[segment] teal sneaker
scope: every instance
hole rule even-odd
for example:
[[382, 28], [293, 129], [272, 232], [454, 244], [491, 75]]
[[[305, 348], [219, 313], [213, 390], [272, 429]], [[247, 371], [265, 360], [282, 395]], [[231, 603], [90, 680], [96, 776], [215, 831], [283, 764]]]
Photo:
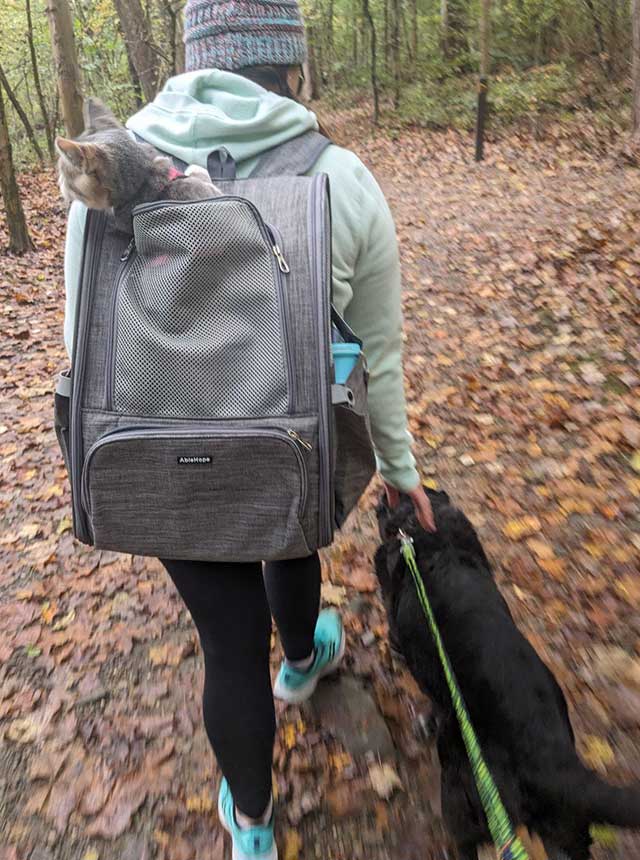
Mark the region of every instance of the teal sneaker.
[[283, 661], [274, 686], [274, 696], [291, 704], [301, 703], [312, 695], [320, 678], [336, 670], [344, 655], [346, 640], [342, 622], [338, 613], [331, 609], [325, 609], [319, 615], [314, 636], [315, 655], [311, 666], [303, 671], [295, 668]]
[[232, 860], [277, 860], [278, 856], [277, 848], [274, 837], [274, 818], [273, 814], [268, 825], [249, 828], [241, 828], [236, 821], [234, 801], [227, 781], [223, 778], [220, 788], [218, 802], [218, 816], [221, 824], [232, 836]]

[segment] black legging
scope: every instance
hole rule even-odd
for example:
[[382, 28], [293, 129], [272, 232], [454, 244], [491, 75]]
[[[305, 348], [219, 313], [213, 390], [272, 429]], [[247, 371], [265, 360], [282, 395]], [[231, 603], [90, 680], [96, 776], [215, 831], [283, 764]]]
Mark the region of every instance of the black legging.
[[206, 731], [222, 772], [228, 781], [237, 807], [248, 816], [259, 817], [268, 805], [271, 793], [272, 756], [275, 733], [275, 715], [270, 676], [269, 661], [272, 613], [275, 620], [287, 658], [294, 661], [306, 658], [313, 650], [313, 636], [319, 608], [321, 575], [318, 553], [307, 558], [267, 563], [263, 572], [261, 563], [217, 563], [171, 560], [162, 561], [186, 605], [198, 630], [204, 656], [205, 674], [203, 697], [203, 712]]

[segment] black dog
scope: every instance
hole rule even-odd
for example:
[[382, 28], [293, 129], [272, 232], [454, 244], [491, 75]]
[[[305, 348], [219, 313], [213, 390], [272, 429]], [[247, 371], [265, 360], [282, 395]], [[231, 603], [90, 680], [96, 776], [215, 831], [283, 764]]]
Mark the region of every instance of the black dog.
[[539, 835], [551, 859], [589, 860], [590, 852], [590, 823], [607, 823], [624, 827], [640, 827], [640, 789], [610, 787], [578, 759], [564, 695], [554, 677], [516, 627], [507, 605], [495, 585], [490, 565], [470, 521], [451, 505], [447, 494], [428, 490], [438, 529], [433, 535], [418, 527], [409, 497], [402, 497], [399, 507], [391, 511], [382, 499], [377, 511], [382, 543], [376, 554], [375, 564], [387, 612], [391, 639], [399, 648], [420, 687], [436, 704], [438, 749], [442, 770], [442, 801], [445, 823], [456, 843], [461, 860], [477, 860], [477, 846], [491, 840], [443, 672], [427, 622], [417, 598], [414, 583], [400, 553], [399, 528], [412, 537], [418, 566], [452, 665], [487, 762], [512, 821]]

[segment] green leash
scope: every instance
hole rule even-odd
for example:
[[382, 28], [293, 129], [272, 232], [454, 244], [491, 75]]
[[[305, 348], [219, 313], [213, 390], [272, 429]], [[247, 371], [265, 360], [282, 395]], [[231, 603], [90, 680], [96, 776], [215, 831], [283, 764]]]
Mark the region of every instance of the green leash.
[[447, 654], [421, 577], [418, 570], [411, 537], [400, 531], [399, 536], [402, 554], [414, 581], [422, 608], [429, 624], [440, 658], [471, 766], [479, 795], [483, 806], [492, 838], [497, 850], [498, 860], [529, 860], [528, 854], [515, 832], [492, 776], [485, 761], [452, 667]]

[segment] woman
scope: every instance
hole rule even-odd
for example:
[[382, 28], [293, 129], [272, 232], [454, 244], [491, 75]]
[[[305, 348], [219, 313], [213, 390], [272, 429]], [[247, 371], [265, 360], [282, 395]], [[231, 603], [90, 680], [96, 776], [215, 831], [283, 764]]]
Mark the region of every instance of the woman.
[[[301, 702], [312, 694], [319, 678], [336, 668], [344, 652], [344, 634], [339, 616], [332, 609], [320, 612], [320, 562], [316, 552], [308, 558], [269, 563], [235, 564], [162, 560], [197, 625], [205, 661], [203, 711], [206, 730], [224, 777], [218, 798], [221, 821], [232, 834], [234, 860], [270, 859], [278, 857], [273, 835], [271, 776], [275, 716], [269, 669], [271, 614], [275, 618], [286, 656], [275, 684], [274, 695], [288, 702]], [[224, 145], [236, 161], [239, 177], [248, 176], [262, 152], [318, 126], [315, 115], [293, 99], [289, 84], [299, 80], [306, 49], [301, 17], [295, 0], [284, 0], [277, 4], [263, 0], [189, 0], [185, 9], [186, 73], [170, 80], [156, 99], [128, 121], [127, 127], [158, 148], [190, 164], [206, 165], [209, 151]], [[434, 529], [430, 503], [421, 489], [407, 431], [401, 360], [400, 274], [394, 226], [387, 204], [375, 180], [354, 154], [332, 145], [324, 151], [310, 173], [324, 172], [330, 177], [333, 230], [333, 298], [338, 311], [363, 340], [370, 371], [369, 404], [378, 465], [392, 506], [401, 490], [412, 496], [418, 518], [425, 528]], [[70, 211], [65, 260], [66, 299], [65, 339], [70, 354], [86, 210], [75, 202]]]

